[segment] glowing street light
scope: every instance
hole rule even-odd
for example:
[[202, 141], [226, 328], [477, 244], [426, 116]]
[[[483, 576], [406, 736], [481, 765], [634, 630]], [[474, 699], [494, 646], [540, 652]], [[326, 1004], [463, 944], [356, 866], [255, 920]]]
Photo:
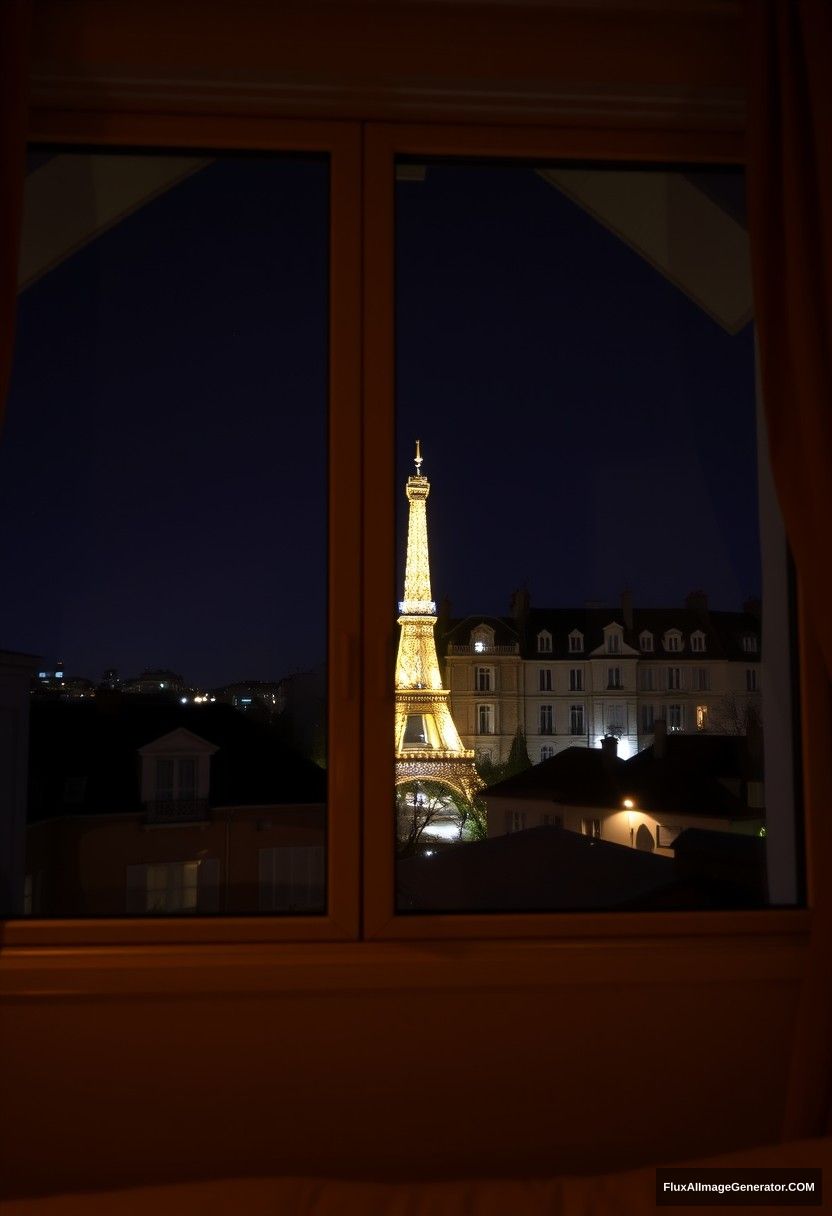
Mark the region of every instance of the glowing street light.
[[622, 803], [627, 812], [627, 821], [630, 837], [630, 847], [634, 847], [634, 818], [633, 811], [635, 807], [635, 803], [633, 799], [629, 798], [625, 798]]

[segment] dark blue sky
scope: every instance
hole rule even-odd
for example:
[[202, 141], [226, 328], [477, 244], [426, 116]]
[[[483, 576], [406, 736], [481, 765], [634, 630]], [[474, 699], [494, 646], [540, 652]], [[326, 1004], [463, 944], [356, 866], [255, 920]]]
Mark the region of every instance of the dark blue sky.
[[[22, 294], [13, 386], [0, 454], [0, 646], [62, 658], [69, 671], [96, 677], [109, 664], [129, 675], [148, 665], [171, 666], [196, 683], [276, 677], [324, 658], [327, 179], [326, 166], [308, 160], [222, 158], [122, 222]], [[759, 588], [751, 330], [732, 338], [623, 244], [527, 168], [431, 167], [424, 182], [398, 185], [398, 484], [403, 485], [417, 434], [433, 486], [429, 508], [435, 596], [450, 595], [456, 611], [504, 612], [512, 587], [526, 581], [537, 606], [615, 599], [626, 582], [641, 604], [676, 603], [694, 586], [708, 589], [714, 606], [732, 608]]]
[[211, 683], [251, 677], [273, 678], [324, 658], [326, 445], [328, 172], [322, 163], [254, 158], [218, 161], [126, 219], [41, 280], [21, 296], [14, 380], [0, 456], [0, 566], [6, 573], [0, 605], [0, 645], [62, 657], [69, 671], [96, 677], [111, 663], [129, 676], [147, 665], [171, 666], [193, 681]]

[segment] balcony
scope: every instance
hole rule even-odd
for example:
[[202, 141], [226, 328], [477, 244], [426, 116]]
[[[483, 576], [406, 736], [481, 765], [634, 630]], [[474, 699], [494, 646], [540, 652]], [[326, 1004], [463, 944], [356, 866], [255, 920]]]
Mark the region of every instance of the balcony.
[[207, 821], [209, 817], [209, 804], [207, 799], [190, 799], [155, 800], [145, 804], [145, 822], [149, 824], [169, 824]]
[[491, 655], [502, 656], [515, 655], [519, 653], [519, 643], [490, 646], [481, 642], [478, 649], [473, 644], [459, 645], [450, 645], [447, 652], [449, 656]]

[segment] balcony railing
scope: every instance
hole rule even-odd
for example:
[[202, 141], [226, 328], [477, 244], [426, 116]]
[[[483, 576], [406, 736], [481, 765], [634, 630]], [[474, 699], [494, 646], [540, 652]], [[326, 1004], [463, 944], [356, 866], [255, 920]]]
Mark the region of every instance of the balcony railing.
[[155, 800], [146, 804], [145, 809], [146, 822], [155, 824], [166, 823], [201, 822], [206, 821], [209, 817], [209, 804], [207, 799], [173, 799], [169, 800]]
[[480, 648], [470, 644], [462, 645], [449, 645], [448, 654], [452, 656], [483, 655], [495, 655], [499, 656], [514, 655], [519, 654], [519, 643], [514, 644], [489, 646], [483, 643]]

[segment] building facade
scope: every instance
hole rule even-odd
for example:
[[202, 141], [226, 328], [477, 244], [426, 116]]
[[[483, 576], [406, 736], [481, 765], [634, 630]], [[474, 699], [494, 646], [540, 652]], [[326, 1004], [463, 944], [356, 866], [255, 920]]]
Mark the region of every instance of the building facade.
[[618, 755], [624, 759], [652, 744], [655, 721], [662, 719], [670, 733], [746, 734], [760, 719], [761, 619], [757, 601], [747, 603], [742, 612], [710, 611], [705, 593], [695, 591], [680, 608], [634, 608], [628, 592], [617, 609], [593, 605], [578, 609], [532, 609], [526, 592], [515, 594], [511, 616], [445, 620], [439, 636], [452, 713], [464, 745], [497, 765], [507, 760], [518, 727], [524, 732], [531, 761], [538, 764], [570, 746], [598, 747], [604, 735], [618, 738]]

